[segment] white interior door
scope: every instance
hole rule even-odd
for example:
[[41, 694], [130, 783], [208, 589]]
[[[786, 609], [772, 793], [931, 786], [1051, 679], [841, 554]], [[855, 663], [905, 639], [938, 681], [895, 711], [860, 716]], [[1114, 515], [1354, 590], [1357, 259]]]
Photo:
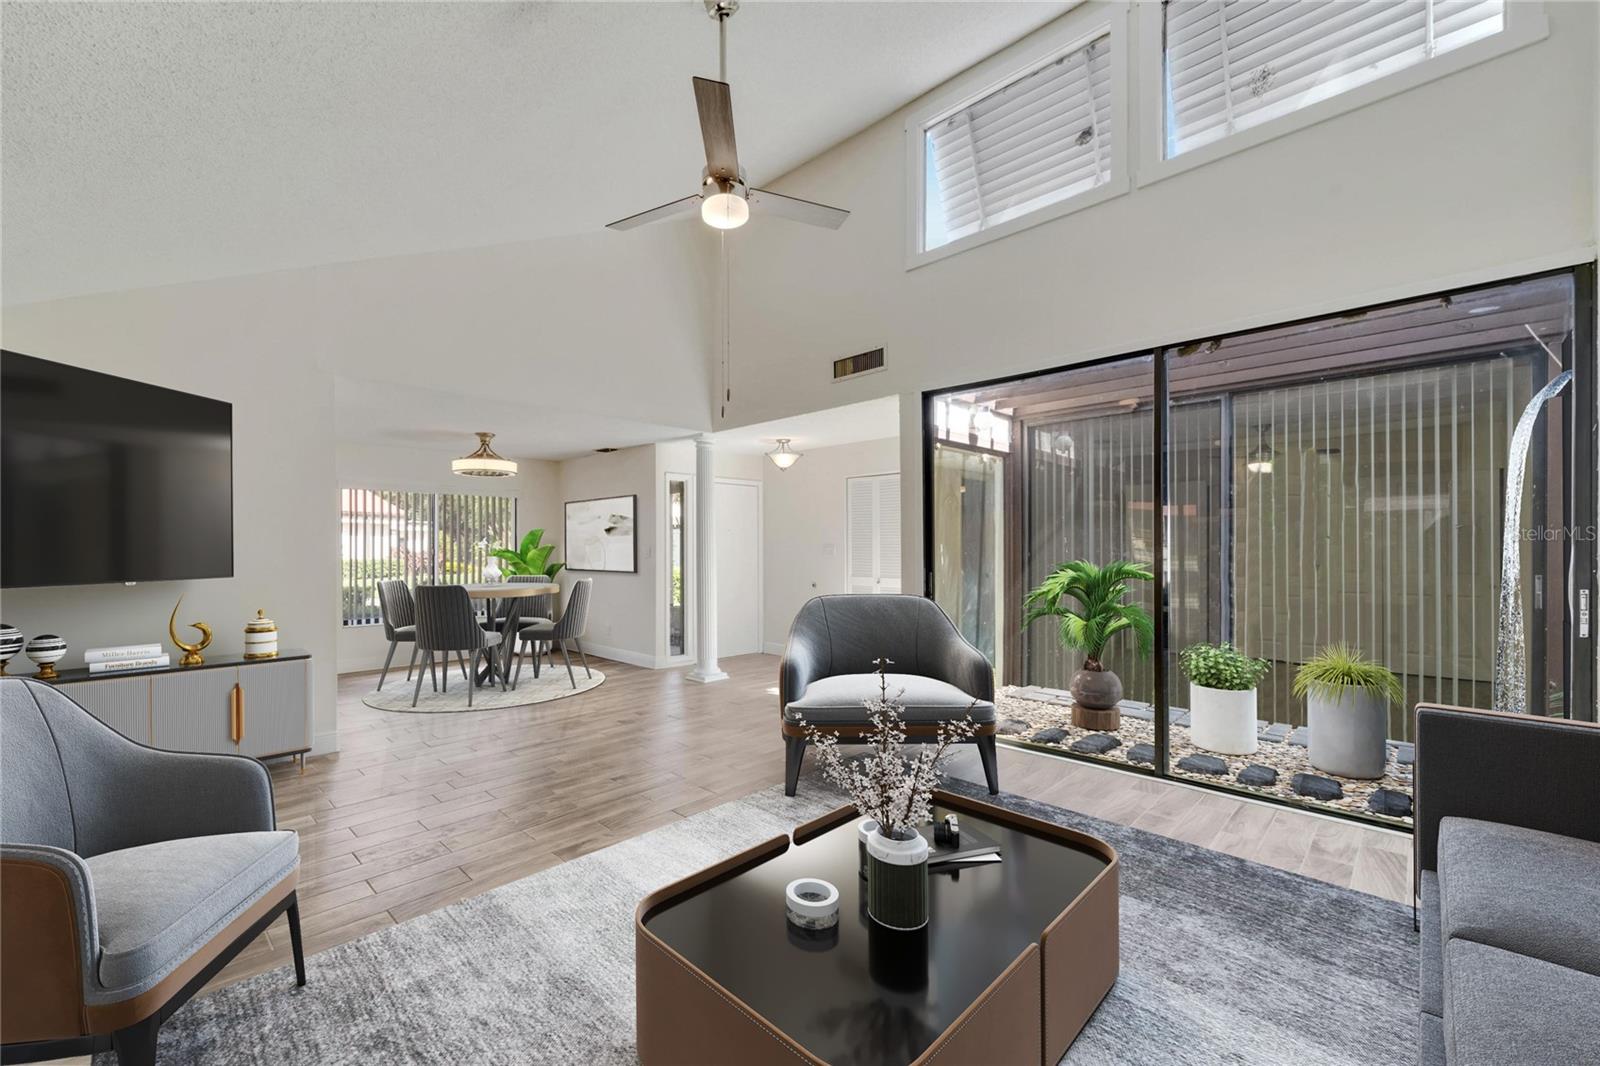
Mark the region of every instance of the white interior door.
[[871, 594], [899, 593], [901, 589], [900, 522], [900, 485], [898, 473], [847, 478], [847, 586], [850, 593]]
[[760, 488], [753, 484], [718, 480], [715, 488], [717, 579], [717, 651], [720, 658], [761, 651], [760, 616], [761, 607], [760, 540]]

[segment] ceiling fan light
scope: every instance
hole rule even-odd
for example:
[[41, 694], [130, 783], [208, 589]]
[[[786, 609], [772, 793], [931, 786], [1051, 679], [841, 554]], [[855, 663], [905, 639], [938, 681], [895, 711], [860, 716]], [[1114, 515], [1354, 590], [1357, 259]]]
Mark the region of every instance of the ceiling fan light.
[[490, 444], [495, 434], [481, 431], [476, 433], [479, 440], [479, 447], [469, 455], [453, 459], [451, 465], [452, 472], [459, 475], [486, 477], [502, 477], [513, 476], [517, 473], [518, 467], [515, 461], [506, 459], [494, 452]]
[[778, 447], [766, 455], [779, 470], [786, 470], [793, 466], [803, 455], [789, 448], [790, 438], [779, 438]]
[[702, 220], [711, 227], [722, 230], [729, 230], [741, 227], [748, 221], [750, 213], [748, 202], [742, 197], [733, 192], [715, 192], [704, 197], [701, 206]]

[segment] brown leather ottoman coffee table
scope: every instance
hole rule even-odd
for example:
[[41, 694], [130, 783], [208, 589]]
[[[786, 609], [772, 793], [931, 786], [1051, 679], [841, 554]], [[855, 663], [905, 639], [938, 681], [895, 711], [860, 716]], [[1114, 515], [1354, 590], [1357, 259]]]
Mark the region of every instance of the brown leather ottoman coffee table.
[[[637, 1045], [644, 1064], [868, 1064], [910, 1063], [1055, 1064], [1116, 980], [1118, 969], [1118, 860], [1114, 849], [1093, 837], [949, 793], [937, 792], [935, 817], [952, 812], [1000, 845], [1003, 861], [930, 874], [930, 923], [916, 933], [887, 930], [867, 917], [858, 866], [854, 808], [847, 807], [767, 842], [650, 895], [636, 913]], [[784, 886], [799, 877], [821, 877], [839, 888], [841, 909], [835, 933], [803, 933], [787, 923]]]

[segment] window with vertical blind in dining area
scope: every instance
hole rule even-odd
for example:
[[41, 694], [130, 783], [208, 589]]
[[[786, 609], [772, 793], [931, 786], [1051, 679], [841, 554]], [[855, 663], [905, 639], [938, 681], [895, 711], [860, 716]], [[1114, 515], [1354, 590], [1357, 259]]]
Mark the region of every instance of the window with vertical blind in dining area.
[[1165, 154], [1168, 159], [1346, 92], [1505, 30], [1505, 0], [1324, 0], [1164, 0], [1163, 13]]
[[380, 580], [399, 579], [414, 587], [420, 584], [480, 582], [492, 548], [516, 545], [516, 502], [515, 497], [345, 488], [340, 491], [342, 620], [344, 626], [376, 625], [382, 622], [377, 591]]
[[900, 517], [900, 476], [896, 473], [847, 478], [847, 588], [850, 593], [881, 594], [901, 592]]
[[989, 93], [930, 123], [923, 131], [924, 177], [923, 250], [931, 250], [1065, 200], [1108, 182], [1112, 175], [1112, 87], [1111, 34], [1106, 32], [1058, 54]]

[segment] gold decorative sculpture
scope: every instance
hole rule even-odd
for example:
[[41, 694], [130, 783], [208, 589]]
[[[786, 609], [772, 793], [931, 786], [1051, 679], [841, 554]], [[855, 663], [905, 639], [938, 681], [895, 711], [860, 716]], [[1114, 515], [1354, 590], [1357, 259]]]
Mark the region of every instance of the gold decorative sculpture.
[[182, 602], [181, 595], [169, 620], [169, 634], [174, 644], [185, 652], [178, 664], [181, 667], [197, 666], [203, 664], [202, 651], [208, 647], [214, 637], [209, 625], [203, 622], [192, 623], [188, 625], [201, 633], [203, 639], [197, 644], [189, 644], [179, 639], [175, 626], [175, 622], [178, 610]]

